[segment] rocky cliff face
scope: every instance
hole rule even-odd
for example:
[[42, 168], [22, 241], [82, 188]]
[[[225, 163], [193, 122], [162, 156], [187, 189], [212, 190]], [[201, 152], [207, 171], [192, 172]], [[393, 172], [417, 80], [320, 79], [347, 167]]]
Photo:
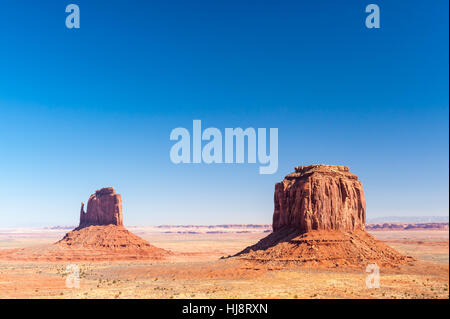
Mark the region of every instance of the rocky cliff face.
[[384, 267], [395, 267], [399, 264], [406, 264], [413, 263], [415, 259], [403, 255], [376, 239], [365, 231], [365, 202], [362, 184], [354, 174], [346, 166], [316, 165], [295, 167], [295, 172], [287, 175], [282, 182], [276, 184], [274, 198], [275, 206], [273, 218], [273, 232], [254, 245], [248, 247], [234, 256], [245, 260], [261, 263], [271, 263], [275, 262], [284, 265], [288, 263], [330, 267], [346, 266], [353, 267], [365, 267], [372, 262]]
[[357, 176], [350, 172], [348, 167], [327, 165], [296, 166], [295, 172], [287, 175], [283, 181], [275, 185], [274, 204], [273, 227], [274, 232], [286, 228], [292, 228], [304, 233], [314, 230], [340, 230], [345, 231], [364, 230], [366, 209], [363, 187]]
[[84, 211], [84, 203], [81, 204], [80, 221], [79, 229], [84, 227], [96, 225], [98, 226], [107, 225], [114, 225], [121, 226], [123, 225], [122, 206], [121, 194], [116, 194], [116, 191], [111, 187], [99, 189], [89, 197], [87, 208], [87, 212]]

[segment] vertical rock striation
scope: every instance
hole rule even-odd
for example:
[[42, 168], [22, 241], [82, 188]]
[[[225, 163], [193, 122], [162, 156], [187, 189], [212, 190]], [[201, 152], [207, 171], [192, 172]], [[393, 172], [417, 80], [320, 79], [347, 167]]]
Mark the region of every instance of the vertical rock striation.
[[123, 225], [122, 206], [122, 202], [121, 195], [116, 193], [113, 187], [107, 187], [96, 191], [96, 192], [89, 197], [87, 208], [87, 212], [84, 211], [84, 203], [81, 204], [79, 229], [90, 226], [97, 226], [112, 225], [121, 226]]
[[303, 233], [313, 230], [336, 230], [349, 231], [365, 229], [365, 211], [366, 207], [363, 188], [356, 175], [352, 174], [346, 166], [317, 165], [295, 167], [295, 172], [286, 176], [284, 180], [275, 186], [274, 203], [273, 228], [275, 232], [287, 227], [294, 228]]

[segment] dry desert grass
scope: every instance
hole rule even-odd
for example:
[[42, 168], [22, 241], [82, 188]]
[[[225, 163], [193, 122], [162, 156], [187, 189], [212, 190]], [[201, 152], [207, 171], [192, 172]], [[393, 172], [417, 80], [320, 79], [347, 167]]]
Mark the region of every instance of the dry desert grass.
[[364, 265], [359, 269], [337, 267], [332, 269], [296, 265], [262, 264], [237, 259], [220, 259], [221, 256], [232, 255], [268, 235], [260, 231], [251, 230], [236, 232], [205, 232], [179, 231], [167, 233], [160, 229], [132, 227], [128, 229], [149, 241], [152, 245], [175, 252], [164, 260], [154, 261], [123, 261], [79, 262], [80, 272], [80, 288], [66, 288], [67, 262], [46, 262], [5, 260], [7, 249], [33, 246], [36, 252], [63, 237], [67, 230], [12, 230], [0, 232], [0, 298], [449, 298], [449, 253], [448, 248], [449, 232], [440, 230], [396, 231], [376, 231], [371, 234], [401, 252], [414, 257], [419, 260], [411, 266], [404, 265], [397, 268], [380, 268], [380, 289], [368, 289], [365, 283], [367, 275]]

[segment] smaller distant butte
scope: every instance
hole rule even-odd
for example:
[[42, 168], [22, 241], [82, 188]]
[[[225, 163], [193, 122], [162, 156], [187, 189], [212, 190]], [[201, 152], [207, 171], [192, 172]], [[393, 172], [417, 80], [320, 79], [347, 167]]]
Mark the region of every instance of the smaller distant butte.
[[165, 256], [172, 253], [163, 249], [157, 248], [138, 236], [128, 231], [123, 225], [122, 202], [121, 195], [116, 193], [113, 187], [108, 187], [98, 190], [90, 196], [87, 208], [87, 212], [84, 212], [84, 204], [81, 205], [80, 218], [80, 223], [78, 227], [64, 236], [65, 237], [55, 244], [69, 251], [76, 251], [76, 255], [82, 259], [95, 260], [100, 260], [104, 259], [108, 260], [141, 259], [161, 259]]
[[36, 248], [30, 247], [16, 250], [6, 255], [6, 259], [13, 260], [40, 261], [94, 261], [145, 260], [159, 260], [173, 254], [172, 252], [155, 247], [143, 239], [127, 230], [123, 225], [122, 206], [121, 196], [111, 187], [99, 189], [88, 200], [87, 212], [84, 212], [84, 203], [81, 207], [79, 226], [65, 235], [61, 240], [51, 245]]

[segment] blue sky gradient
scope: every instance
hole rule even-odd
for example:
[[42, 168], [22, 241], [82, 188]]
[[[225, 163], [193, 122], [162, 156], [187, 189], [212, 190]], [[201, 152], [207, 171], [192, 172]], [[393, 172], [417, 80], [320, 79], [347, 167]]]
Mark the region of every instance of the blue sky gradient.
[[[1, 227], [64, 225], [77, 225], [80, 203], [101, 186], [114, 186], [123, 197], [125, 223], [130, 225], [248, 223], [271, 223], [274, 185], [297, 166], [318, 163], [346, 165], [364, 182], [368, 217], [448, 215], [449, 205], [448, 1], [376, 1], [381, 10], [381, 29], [368, 29], [364, 26], [366, 1], [132, 1], [73, 0], [81, 9], [81, 29], [72, 31], [65, 27], [65, 6], [72, 2], [56, 1], [0, 1], [0, 177]], [[275, 175], [259, 175], [256, 164], [174, 165], [169, 158], [171, 129], [179, 126], [191, 129], [193, 119], [201, 119], [203, 127], [279, 127], [279, 169]]]

